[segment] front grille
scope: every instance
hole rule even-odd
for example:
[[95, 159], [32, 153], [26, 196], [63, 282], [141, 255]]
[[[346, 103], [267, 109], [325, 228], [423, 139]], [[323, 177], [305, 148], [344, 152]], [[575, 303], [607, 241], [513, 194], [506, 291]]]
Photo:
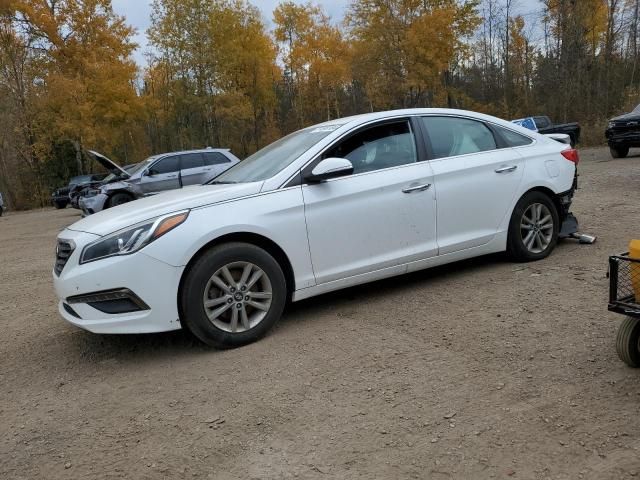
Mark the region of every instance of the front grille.
[[56, 251], [56, 259], [54, 268], [54, 272], [59, 276], [63, 270], [68, 260], [72, 254], [74, 250], [75, 246], [71, 241], [63, 240], [58, 240]]

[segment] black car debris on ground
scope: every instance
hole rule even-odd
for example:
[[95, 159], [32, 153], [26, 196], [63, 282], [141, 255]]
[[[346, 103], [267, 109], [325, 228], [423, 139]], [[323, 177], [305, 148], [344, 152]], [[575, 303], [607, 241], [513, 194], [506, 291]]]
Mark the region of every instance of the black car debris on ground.
[[640, 104], [632, 112], [613, 118], [609, 120], [605, 135], [613, 158], [625, 158], [628, 154], [630, 148], [635, 148], [640, 147]]

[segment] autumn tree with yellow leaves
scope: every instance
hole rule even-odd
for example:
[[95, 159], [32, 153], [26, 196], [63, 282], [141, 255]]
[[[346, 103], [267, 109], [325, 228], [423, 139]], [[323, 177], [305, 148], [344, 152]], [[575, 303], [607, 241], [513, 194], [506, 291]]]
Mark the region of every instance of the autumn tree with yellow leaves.
[[150, 47], [144, 67], [133, 63], [134, 30], [112, 10], [111, 0], [0, 0], [0, 189], [14, 208], [45, 205], [51, 189], [74, 175], [96, 169], [82, 153], [85, 147], [100, 150], [121, 164], [133, 163], [153, 153], [210, 146], [230, 148], [242, 158], [282, 135], [316, 122], [369, 111], [409, 107], [453, 107], [477, 110], [508, 118], [545, 113], [558, 121], [581, 121], [599, 142], [605, 119], [640, 102], [640, 0], [543, 0], [536, 9], [524, 12], [525, 0], [350, 0], [342, 18], [330, 18], [320, 3], [284, 0], [271, 12], [260, 11], [252, 0], [153, 0], [149, 35]]

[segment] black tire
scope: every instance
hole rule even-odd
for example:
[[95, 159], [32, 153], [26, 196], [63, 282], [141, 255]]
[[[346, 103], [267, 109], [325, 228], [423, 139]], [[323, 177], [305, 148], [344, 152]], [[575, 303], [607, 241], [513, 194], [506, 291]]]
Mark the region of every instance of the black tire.
[[109, 197], [106, 203], [106, 208], [110, 208], [127, 203], [134, 200], [132, 196], [126, 193], [122, 192], [118, 192]]
[[[233, 348], [251, 343], [261, 338], [272, 328], [282, 315], [287, 299], [287, 287], [282, 269], [278, 263], [269, 253], [252, 244], [234, 242], [214, 247], [202, 254], [186, 273], [179, 296], [182, 323], [193, 335], [206, 344], [218, 348]], [[261, 269], [268, 279], [271, 289], [271, 303], [264, 317], [253, 327], [241, 332], [226, 331], [213, 324], [207, 315], [204, 304], [204, 296], [213, 275], [225, 266], [233, 264], [236, 262], [248, 262]], [[225, 295], [221, 290], [219, 299]], [[231, 313], [235, 305], [229, 309]]]
[[640, 318], [626, 317], [623, 321], [618, 330], [616, 344], [616, 348], [619, 358], [624, 362], [631, 367], [636, 368], [640, 368]]
[[67, 207], [68, 203], [69, 202], [59, 201], [55, 201], [54, 203], [54, 207], [57, 209], [64, 209]]
[[610, 152], [612, 157], [617, 159], [618, 158], [626, 158], [629, 152], [629, 147], [616, 147], [610, 146]]
[[[514, 261], [525, 262], [540, 260], [547, 257], [553, 250], [557, 242], [559, 229], [560, 225], [558, 212], [554, 203], [548, 195], [539, 191], [530, 191], [523, 196], [518, 202], [511, 216], [508, 233], [507, 248], [507, 253]], [[536, 204], [541, 204], [545, 206], [551, 215], [553, 224], [550, 235], [550, 240], [547, 246], [539, 252], [530, 251], [525, 244], [522, 231], [520, 226], [524, 215], [530, 207]]]
[[3, 213], [3, 207], [0, 207], [0, 217], [2, 217]]

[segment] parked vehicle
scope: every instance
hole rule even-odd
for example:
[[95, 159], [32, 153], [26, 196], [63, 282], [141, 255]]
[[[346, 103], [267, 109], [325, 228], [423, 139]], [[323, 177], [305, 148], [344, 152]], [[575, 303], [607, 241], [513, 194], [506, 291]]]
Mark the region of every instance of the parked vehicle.
[[80, 197], [78, 202], [79, 206], [85, 215], [93, 214], [102, 210], [123, 204], [147, 195], [192, 185], [199, 185], [205, 183], [240, 161], [227, 149], [210, 149], [175, 152], [152, 156], [128, 170], [123, 169], [103, 155], [96, 152], [90, 152], [95, 158], [115, 175], [110, 181], [104, 182], [98, 187], [87, 189]]
[[554, 124], [548, 116], [534, 116], [523, 118], [524, 119], [513, 120], [513, 123], [520, 125], [526, 128], [537, 132], [541, 134], [565, 134], [569, 136], [571, 145], [573, 148], [579, 142], [581, 129], [579, 124], [576, 122], [561, 124]]
[[[118, 181], [122, 179], [123, 175], [119, 167], [116, 169], [110, 169], [110, 173], [105, 177], [98, 181], [95, 181], [87, 184], [75, 186], [70, 190], [69, 195], [70, 203], [73, 208], [80, 209], [79, 199], [86, 195], [91, 191], [99, 188], [104, 185]], [[134, 164], [130, 165], [126, 165], [121, 168], [127, 172], [130, 172], [138, 164]]]
[[146, 333], [186, 328], [203, 341], [217, 347], [235, 347], [262, 337], [279, 319], [287, 301], [296, 301], [334, 290], [481, 255], [505, 251], [518, 262], [545, 259], [555, 247], [564, 220], [575, 219], [569, 212], [575, 188], [578, 154], [571, 147], [498, 118], [466, 111], [442, 109], [412, 109], [374, 113], [335, 120], [297, 131], [260, 150], [204, 186], [189, 187], [138, 200], [83, 219], [59, 233], [53, 277], [61, 315], [71, 323], [96, 333]]
[[632, 112], [613, 118], [609, 120], [605, 135], [613, 158], [624, 158], [628, 155], [630, 148], [636, 148], [640, 147], [640, 104]]
[[619, 358], [628, 365], [635, 368], [640, 368], [640, 240], [635, 240], [630, 243], [630, 251], [620, 255], [610, 256], [609, 261], [609, 268], [610, 288], [608, 310], [624, 315], [625, 317], [618, 330], [616, 342], [616, 348]]
[[70, 192], [78, 188], [82, 188], [92, 183], [101, 181], [104, 177], [104, 175], [94, 174], [89, 174], [87, 175], [83, 175], [72, 177], [67, 186], [59, 188], [52, 193], [52, 204], [57, 209], [64, 209], [71, 203]]

